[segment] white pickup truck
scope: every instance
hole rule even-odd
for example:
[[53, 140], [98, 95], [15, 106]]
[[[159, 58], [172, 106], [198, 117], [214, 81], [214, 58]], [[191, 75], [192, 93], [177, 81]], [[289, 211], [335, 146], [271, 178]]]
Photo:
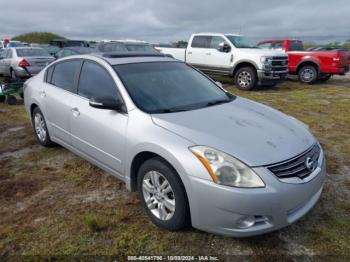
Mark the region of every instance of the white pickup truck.
[[156, 47], [156, 49], [165, 54], [188, 63], [204, 72], [213, 74], [228, 75], [233, 77], [235, 85], [240, 89], [245, 90], [250, 90], [259, 85], [267, 85], [272, 86], [284, 80], [288, 72], [288, 57], [284, 52], [269, 50], [264, 50], [250, 44], [246, 38], [240, 35], [213, 33], [199, 33], [191, 35], [187, 48]]

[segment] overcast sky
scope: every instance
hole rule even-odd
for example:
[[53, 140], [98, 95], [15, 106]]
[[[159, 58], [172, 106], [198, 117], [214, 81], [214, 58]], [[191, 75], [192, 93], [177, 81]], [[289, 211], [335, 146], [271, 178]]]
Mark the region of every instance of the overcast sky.
[[203, 0], [67, 0], [2, 0], [0, 11], [0, 37], [6, 36], [10, 37], [20, 34], [33, 31], [47, 31], [57, 33], [72, 39], [111, 39], [130, 38], [144, 40], [152, 42], [165, 42], [183, 39], [187, 40], [191, 33], [204, 31], [242, 33], [255, 38], [286, 36], [300, 37], [313, 36], [338, 36], [350, 38], [350, 0], [227, 0], [207, 1]]

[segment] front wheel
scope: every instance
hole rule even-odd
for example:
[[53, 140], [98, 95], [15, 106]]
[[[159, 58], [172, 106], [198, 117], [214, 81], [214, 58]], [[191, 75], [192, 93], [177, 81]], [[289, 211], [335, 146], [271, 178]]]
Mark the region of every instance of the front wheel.
[[138, 172], [138, 190], [141, 200], [144, 209], [155, 225], [168, 230], [178, 230], [187, 226], [190, 224], [190, 213], [185, 189], [176, 171], [165, 161], [161, 158], [157, 157], [149, 160], [142, 164]]
[[46, 122], [43, 115], [41, 111], [37, 106], [33, 111], [32, 118], [32, 123], [35, 133], [37, 139], [40, 144], [46, 147], [51, 147], [55, 145], [51, 140], [50, 137], [47, 127]]
[[308, 65], [301, 68], [298, 73], [298, 77], [300, 82], [310, 84], [314, 84], [317, 80], [318, 76], [317, 73], [317, 69], [313, 66]]
[[243, 67], [239, 69], [238, 69], [234, 76], [234, 82], [237, 87], [241, 90], [245, 90], [246, 91], [251, 90], [256, 86], [257, 82], [257, 73], [255, 69], [251, 67]]

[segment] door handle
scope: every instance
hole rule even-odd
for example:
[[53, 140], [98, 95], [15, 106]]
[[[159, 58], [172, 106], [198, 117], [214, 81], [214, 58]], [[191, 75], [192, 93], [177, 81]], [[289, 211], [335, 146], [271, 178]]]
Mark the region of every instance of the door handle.
[[193, 53], [191, 52], [186, 53], [189, 55], [190, 55]]
[[46, 95], [45, 91], [40, 91], [40, 95], [43, 99], [44, 97], [45, 99]]
[[80, 114], [80, 112], [78, 108], [72, 108], [71, 111], [73, 114], [73, 116], [78, 117]]
[[211, 55], [210, 51], [209, 53], [206, 53], [206, 55]]

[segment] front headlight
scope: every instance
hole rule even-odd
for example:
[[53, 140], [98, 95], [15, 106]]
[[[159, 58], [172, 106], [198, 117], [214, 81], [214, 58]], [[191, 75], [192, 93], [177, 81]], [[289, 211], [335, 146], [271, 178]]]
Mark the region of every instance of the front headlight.
[[208, 171], [213, 181], [218, 184], [223, 185], [236, 187], [251, 188], [264, 187], [265, 185], [261, 179], [253, 170], [237, 159], [227, 154], [212, 148], [205, 146], [195, 146], [190, 148], [193, 154], [198, 158]]
[[261, 63], [266, 64], [267, 64], [271, 63], [272, 59], [272, 57], [266, 56], [262, 56], [260, 59]]

